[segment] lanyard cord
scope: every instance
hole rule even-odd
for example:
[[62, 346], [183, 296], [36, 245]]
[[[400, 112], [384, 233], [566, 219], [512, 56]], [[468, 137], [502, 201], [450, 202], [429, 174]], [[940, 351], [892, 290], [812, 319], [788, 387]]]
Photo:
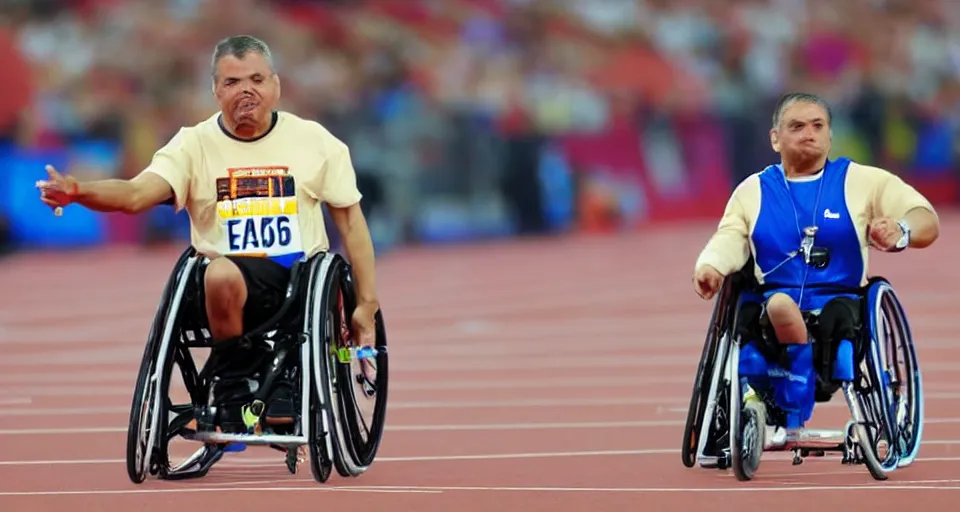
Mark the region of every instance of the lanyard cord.
[[[791, 203], [794, 211], [795, 223], [798, 235], [802, 241], [803, 237], [803, 233], [800, 227], [799, 218], [799, 214], [789, 183], [781, 167], [781, 171]], [[814, 207], [812, 211], [812, 226], [817, 227], [817, 212], [819, 208], [819, 203], [822, 195], [823, 183], [825, 179], [825, 167], [819, 179], [818, 190]], [[788, 253], [786, 258], [779, 263], [770, 270], [761, 274], [764, 279], [801, 253], [796, 249]], [[802, 301], [809, 269], [805, 264], [804, 272], [804, 276], [800, 286], [800, 293], [799, 302], [802, 303]]]

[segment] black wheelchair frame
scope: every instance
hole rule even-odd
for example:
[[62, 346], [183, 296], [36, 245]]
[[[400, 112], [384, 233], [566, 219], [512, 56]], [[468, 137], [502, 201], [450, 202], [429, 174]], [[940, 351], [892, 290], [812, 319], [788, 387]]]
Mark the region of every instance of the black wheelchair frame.
[[[794, 450], [794, 465], [809, 455], [823, 456], [827, 452], [842, 452], [845, 465], [865, 463], [874, 479], [885, 480], [896, 468], [909, 466], [916, 458], [921, 443], [923, 426], [923, 399], [922, 380], [912, 336], [902, 305], [891, 284], [884, 277], [874, 276], [864, 286], [853, 291], [861, 297], [861, 323], [857, 348], [854, 380], [840, 385], [851, 413], [851, 420], [844, 431], [803, 429], [786, 433], [782, 438], [765, 442], [763, 452]], [[683, 436], [681, 455], [683, 464], [690, 469], [697, 464], [724, 470], [731, 466], [738, 480], [751, 480], [759, 466], [760, 454], [744, 454], [743, 443], [753, 415], [743, 407], [738, 369], [740, 344], [739, 317], [745, 294], [759, 291], [751, 259], [740, 271], [727, 277], [717, 295], [695, 379]], [[901, 369], [889, 356], [898, 354], [903, 355], [905, 368]], [[881, 454], [880, 443], [887, 444], [887, 451]], [[901, 394], [900, 385], [906, 386], [907, 391]], [[765, 400], [768, 410], [774, 404]]]
[[[140, 367], [129, 420], [126, 459], [128, 475], [133, 483], [142, 483], [149, 475], [168, 480], [203, 477], [234, 443], [255, 446], [267, 446], [285, 452], [287, 469], [294, 474], [301, 459], [298, 453], [302, 446], [308, 446], [312, 474], [317, 482], [325, 483], [335, 467], [340, 477], [357, 477], [368, 469], [376, 457], [384, 429], [387, 400], [388, 371], [387, 342], [382, 311], [376, 312], [376, 379], [372, 383], [363, 371], [354, 373], [353, 364], [370, 364], [352, 359], [347, 352], [350, 321], [356, 301], [349, 264], [340, 255], [326, 251], [295, 263], [282, 306], [274, 317], [237, 340], [212, 343], [202, 312], [202, 275], [208, 259], [190, 247], [181, 254], [165, 286], [148, 337]], [[255, 409], [253, 431], [235, 433], [189, 428], [190, 423], [207, 423], [218, 428], [217, 409], [224, 404], [211, 403], [211, 386], [225, 375], [207, 369], [229, 359], [231, 350], [257, 353], [269, 366], [245, 375], [242, 370], [230, 378], [254, 378], [260, 386], [247, 397], [247, 411]], [[296, 369], [300, 387], [294, 386], [294, 397], [301, 405], [290, 434], [262, 433], [272, 429], [261, 417], [264, 399], [268, 396], [275, 378], [290, 367]], [[168, 445], [177, 436], [203, 445], [185, 462], [171, 468]], [[191, 403], [173, 404], [169, 395], [173, 364], [178, 366]], [[362, 385], [364, 397], [375, 397], [371, 421], [360, 418], [353, 384]], [[204, 371], [198, 372], [190, 349], [212, 349]], [[297, 365], [284, 363], [289, 355], [292, 360], [298, 358]], [[361, 432], [369, 423], [369, 432]]]

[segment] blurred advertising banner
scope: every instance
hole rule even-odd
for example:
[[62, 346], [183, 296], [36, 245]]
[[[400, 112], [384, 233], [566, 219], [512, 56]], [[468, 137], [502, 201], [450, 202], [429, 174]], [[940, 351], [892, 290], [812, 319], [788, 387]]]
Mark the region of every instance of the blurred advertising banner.
[[40, 201], [36, 182], [47, 178], [46, 165], [52, 165], [61, 172], [67, 172], [81, 179], [97, 179], [113, 177], [119, 165], [120, 151], [116, 144], [96, 142], [81, 142], [62, 149], [27, 149], [10, 146], [0, 147], [0, 161], [4, 162], [4, 173], [0, 174], [0, 215], [7, 219], [14, 245], [31, 248], [61, 248], [99, 245], [110, 241], [109, 216], [74, 205], [66, 207], [62, 217], [55, 217], [51, 209]]
[[954, 129], [949, 119], [928, 119], [917, 124], [915, 142], [910, 149], [907, 172], [903, 173], [903, 178], [923, 194], [936, 206], [955, 205], [960, 199], [960, 178], [954, 141]]
[[614, 125], [600, 132], [565, 136], [559, 142], [577, 184], [577, 222], [582, 230], [605, 231], [622, 229], [648, 223], [719, 217], [731, 190], [732, 183], [722, 129], [719, 123], [698, 116], [689, 118], [674, 117], [649, 119], [643, 125], [627, 123]]

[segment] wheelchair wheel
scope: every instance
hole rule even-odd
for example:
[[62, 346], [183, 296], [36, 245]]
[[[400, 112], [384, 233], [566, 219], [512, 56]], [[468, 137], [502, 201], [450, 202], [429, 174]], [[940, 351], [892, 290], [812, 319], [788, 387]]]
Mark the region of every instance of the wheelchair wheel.
[[[755, 407], [744, 404], [741, 389], [739, 370], [740, 344], [739, 336], [732, 336], [736, 332], [731, 330], [731, 338], [728, 352], [723, 362], [727, 371], [726, 381], [729, 400], [727, 412], [729, 416], [729, 431], [730, 465], [738, 481], [748, 481], [753, 479], [759, 467], [763, 451], [763, 437], [765, 433], [765, 420]], [[738, 306], [734, 311], [731, 325], [736, 326], [740, 308]], [[756, 442], [759, 436], [760, 442]]]
[[[878, 466], [875, 471], [885, 474], [913, 463], [919, 450], [923, 426], [923, 402], [922, 381], [913, 340], [903, 308], [891, 285], [883, 279], [877, 279], [868, 290], [869, 324], [869, 348], [866, 355], [868, 387], [864, 389], [862, 402], [869, 425], [873, 425], [876, 433], [870, 447]], [[881, 439], [887, 450], [881, 454]]]
[[350, 330], [350, 317], [356, 303], [348, 265], [339, 255], [326, 255], [321, 262], [310, 309], [315, 383], [314, 387], [323, 401], [321, 407], [326, 420], [325, 426], [328, 452], [337, 471], [342, 477], [355, 477], [365, 472], [374, 461], [384, 429], [387, 397], [387, 344], [382, 314], [378, 312], [375, 345], [377, 352], [376, 358], [357, 360], [351, 355], [353, 336]]
[[187, 252], [182, 255], [164, 289], [148, 338], [140, 366], [128, 424], [126, 455], [127, 475], [133, 483], [142, 483], [146, 478], [148, 472], [163, 477], [162, 471], [166, 465], [167, 425], [168, 394], [173, 360], [171, 348], [171, 340], [175, 332], [179, 308], [188, 279], [182, 278], [190, 273], [196, 261]]
[[331, 399], [326, 383], [326, 371], [318, 361], [323, 359], [320, 347], [324, 345], [324, 332], [328, 325], [321, 304], [329, 264], [326, 260], [330, 255], [324, 255], [313, 262], [310, 271], [310, 286], [305, 302], [304, 331], [311, 333], [310, 345], [309, 370], [304, 372], [302, 378], [309, 378], [310, 387], [309, 398], [309, 417], [307, 439], [311, 471], [316, 482], [323, 483], [327, 482], [333, 470], [334, 429], [330, 427], [333, 421], [329, 403]]
[[[725, 404], [719, 394], [724, 384], [725, 363], [733, 324], [730, 320], [732, 309], [736, 304], [737, 300], [734, 282], [729, 278], [724, 281], [715, 302], [702, 353], [693, 385], [693, 389], [683, 434], [681, 453], [683, 465], [689, 468], [695, 467], [699, 454], [709, 445], [716, 446], [720, 440], [714, 431], [713, 425], [727, 423], [716, 416], [723, 411]], [[702, 438], [704, 424], [708, 425], [707, 439]], [[725, 469], [725, 459], [717, 462], [721, 469]], [[717, 455], [724, 459], [718, 449]]]
[[[348, 445], [356, 465], [364, 471], [373, 463], [379, 448], [385, 426], [388, 382], [388, 357], [386, 332], [382, 310], [375, 314], [376, 327], [375, 338], [376, 358], [360, 360], [343, 357], [332, 358], [337, 370], [335, 376], [340, 408], [340, 419], [346, 422], [337, 424], [345, 429], [342, 436], [349, 441]], [[333, 316], [339, 324], [341, 334], [348, 334], [352, 319], [352, 313], [356, 306], [355, 292], [350, 273], [345, 271], [338, 299], [339, 314]], [[338, 354], [345, 355], [344, 350], [353, 346], [353, 336], [338, 338], [336, 348]]]

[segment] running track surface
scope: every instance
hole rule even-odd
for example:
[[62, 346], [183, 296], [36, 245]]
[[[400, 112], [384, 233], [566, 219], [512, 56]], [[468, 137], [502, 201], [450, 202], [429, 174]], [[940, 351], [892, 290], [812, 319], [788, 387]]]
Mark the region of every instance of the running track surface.
[[[958, 447], [960, 352], [951, 315], [958, 311], [960, 277], [951, 261], [960, 248], [955, 233], [960, 217], [944, 215], [941, 241], [930, 250], [891, 255], [872, 253], [872, 272], [890, 277], [908, 310], [925, 375], [926, 409], [925, 442], [918, 461], [883, 484], [873, 481], [864, 466], [842, 466], [837, 458], [811, 459], [794, 468], [788, 458], [768, 453], [754, 482], [738, 483], [730, 472], [683, 468], [679, 455], [681, 431], [712, 302], [697, 299], [690, 284], [692, 262], [714, 225], [681, 225], [610, 237], [553, 239], [450, 248], [410, 249], [383, 256], [379, 264], [379, 281], [392, 352], [389, 423], [378, 460], [365, 475], [347, 481], [334, 475], [326, 485], [315, 484], [306, 463], [295, 476], [287, 473], [280, 453], [263, 447], [228, 455], [202, 480], [130, 484], [123, 465], [127, 419], [144, 339], [166, 278], [181, 248], [147, 251], [133, 249], [19, 256], [0, 262], [0, 495], [0, 511], [212, 510], [366, 510], [469, 511], [692, 510], [743, 510], [748, 498], [756, 511], [848, 510], [856, 506], [903, 512], [908, 506], [945, 508], [960, 490], [960, 453]], [[813, 427], [840, 428], [848, 417], [841, 396], [818, 408]]]

